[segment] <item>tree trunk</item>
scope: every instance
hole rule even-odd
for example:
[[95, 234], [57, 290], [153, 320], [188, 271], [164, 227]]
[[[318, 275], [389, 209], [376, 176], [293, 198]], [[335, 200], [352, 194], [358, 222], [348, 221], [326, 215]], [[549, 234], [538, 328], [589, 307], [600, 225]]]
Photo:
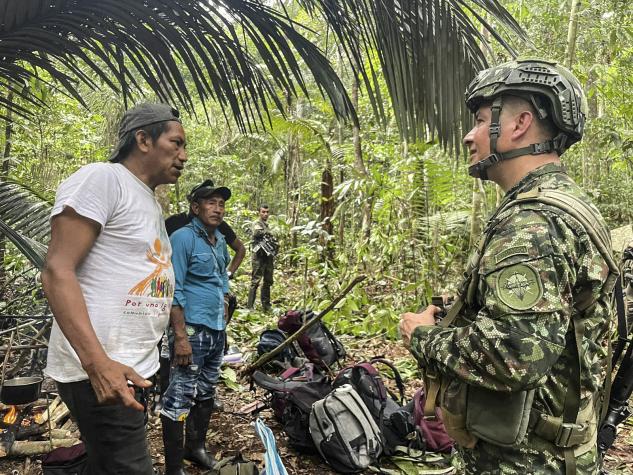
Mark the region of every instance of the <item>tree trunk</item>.
[[[360, 128], [354, 124], [353, 129], [354, 161], [354, 165], [357, 171], [365, 180], [365, 186], [368, 190], [370, 177], [363, 159], [360, 132]], [[373, 193], [367, 193], [363, 200], [363, 206], [361, 231], [364, 238], [368, 239], [371, 233], [371, 222], [374, 198]], [[359, 82], [357, 77], [355, 77], [352, 84], [351, 99], [355, 109], [358, 110], [358, 102]]]
[[321, 244], [324, 249], [323, 255], [325, 259], [332, 260], [334, 251], [332, 238], [333, 232], [333, 225], [332, 221], [334, 210], [333, 190], [334, 186], [330, 159], [328, 158], [325, 168], [322, 173], [321, 182], [320, 220], [323, 231], [327, 232], [328, 237], [321, 237]]
[[581, 4], [581, 0], [572, 0], [569, 21], [567, 39], [567, 44], [565, 56], [566, 65], [568, 69], [571, 69], [574, 63], [575, 59], [576, 44], [578, 23], [578, 14]]
[[[4, 141], [5, 139], [1, 175], [3, 177], [8, 177], [10, 169], [10, 160], [12, 144], [12, 136], [13, 128], [12, 113], [11, 109], [7, 107], [6, 115]], [[5, 282], [6, 275], [5, 270], [4, 260], [6, 252], [6, 239], [4, 235], [0, 235], [0, 285]], [[13, 92], [9, 92], [7, 95], [7, 102], [11, 104], [13, 97]]]

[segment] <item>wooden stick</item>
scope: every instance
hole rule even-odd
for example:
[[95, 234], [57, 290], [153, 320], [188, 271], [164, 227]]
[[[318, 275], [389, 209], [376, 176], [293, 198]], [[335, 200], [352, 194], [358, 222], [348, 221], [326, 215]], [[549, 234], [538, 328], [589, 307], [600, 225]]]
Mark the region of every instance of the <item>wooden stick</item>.
[[11, 353], [12, 347], [13, 342], [16, 331], [15, 329], [11, 334], [9, 342], [6, 351], [5, 357], [3, 363], [2, 371], [0, 379], [0, 387], [4, 387], [5, 376], [6, 374], [8, 361]]
[[18, 441], [14, 442], [9, 452], [9, 456], [13, 455], [16, 456], [25, 456], [46, 454], [50, 452], [51, 448], [66, 447], [70, 447], [79, 443], [79, 439], [73, 438], [68, 438], [66, 439], [52, 439], [51, 442], [47, 441]]
[[38, 424], [42, 424], [49, 420], [50, 416], [55, 410], [61, 402], [60, 396], [57, 396], [48, 406], [44, 412], [36, 416], [36, 421]]
[[68, 416], [70, 415], [70, 411], [67, 406], [63, 403], [57, 408], [56, 412], [52, 417], [51, 422], [55, 427], [59, 427], [60, 423]]
[[367, 276], [361, 275], [355, 278], [324, 310], [304, 324], [304, 325], [273, 350], [264, 354], [251, 365], [244, 370], [244, 374], [250, 374], [257, 368], [262, 366], [270, 361], [300, 336], [309, 328], [314, 325], [319, 321], [337, 305], [356, 285], [364, 280]]

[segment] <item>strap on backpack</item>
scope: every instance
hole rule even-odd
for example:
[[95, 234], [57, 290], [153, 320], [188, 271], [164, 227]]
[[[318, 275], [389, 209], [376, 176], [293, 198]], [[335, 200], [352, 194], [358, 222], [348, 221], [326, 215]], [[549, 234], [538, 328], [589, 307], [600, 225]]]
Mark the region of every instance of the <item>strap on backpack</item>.
[[[375, 357], [369, 360], [371, 364], [378, 363], [384, 364], [392, 370], [394, 377], [395, 382], [398, 389], [400, 398], [399, 399], [400, 404], [404, 406], [405, 398], [405, 389], [403, 380], [398, 370], [392, 362], [382, 357]], [[393, 399], [398, 399], [397, 397]]]

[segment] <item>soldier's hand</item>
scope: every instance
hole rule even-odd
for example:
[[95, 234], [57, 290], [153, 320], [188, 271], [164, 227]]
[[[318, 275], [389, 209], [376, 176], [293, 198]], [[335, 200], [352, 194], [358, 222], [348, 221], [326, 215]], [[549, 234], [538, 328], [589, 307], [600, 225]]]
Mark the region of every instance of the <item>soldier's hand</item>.
[[417, 313], [409, 312], [402, 314], [399, 326], [400, 333], [405, 347], [409, 348], [410, 344], [411, 336], [416, 327], [423, 325], [435, 325], [435, 315], [442, 311], [438, 306], [430, 305], [421, 313]]
[[135, 389], [127, 383], [129, 382], [136, 387], [147, 388], [151, 386], [151, 382], [143, 378], [130, 367], [107, 358], [97, 362], [93, 362], [85, 367], [97, 399], [100, 404], [120, 404], [142, 412], [145, 408], [134, 397]]
[[187, 366], [192, 364], [192, 348], [186, 335], [182, 336], [176, 336], [174, 340], [174, 364], [180, 366]]

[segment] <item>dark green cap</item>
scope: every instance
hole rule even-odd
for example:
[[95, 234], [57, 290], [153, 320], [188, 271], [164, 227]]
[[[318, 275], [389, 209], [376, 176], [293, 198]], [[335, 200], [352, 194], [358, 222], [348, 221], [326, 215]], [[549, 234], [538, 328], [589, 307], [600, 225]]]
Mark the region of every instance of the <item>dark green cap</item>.
[[124, 138], [127, 133], [143, 127], [166, 121], [176, 121], [181, 123], [179, 111], [171, 106], [166, 104], [160, 104], [143, 103], [125, 112], [121, 120], [118, 133], [118, 143], [108, 160], [116, 163], [122, 159], [119, 155], [124, 142]]

